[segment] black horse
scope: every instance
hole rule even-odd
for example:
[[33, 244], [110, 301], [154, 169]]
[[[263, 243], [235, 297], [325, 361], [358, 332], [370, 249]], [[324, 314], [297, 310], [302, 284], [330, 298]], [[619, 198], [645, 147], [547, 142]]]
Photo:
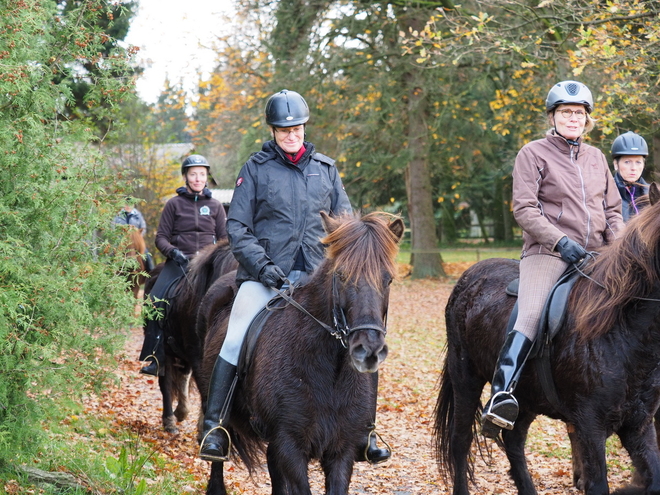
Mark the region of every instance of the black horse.
[[[173, 288], [171, 297], [165, 309], [165, 317], [162, 324], [165, 355], [165, 361], [162, 365], [165, 369], [164, 376], [159, 376], [158, 381], [163, 400], [163, 409], [162, 420], [164, 429], [172, 434], [178, 432], [176, 421], [182, 421], [188, 416], [188, 387], [190, 378], [194, 373], [201, 362], [202, 350], [202, 341], [198, 337], [196, 330], [197, 311], [204, 296], [213, 282], [223, 275], [236, 269], [237, 263], [226, 240], [222, 240], [215, 244], [205, 247], [191, 262], [186, 276], [182, 277]], [[148, 295], [162, 269], [162, 264], [155, 268], [145, 286], [145, 299], [149, 300]], [[177, 408], [173, 410], [173, 402], [177, 400]]]
[[[653, 425], [653, 417], [660, 403], [660, 232], [660, 209], [658, 188], [653, 184], [650, 195], [651, 203], [639, 217], [629, 223], [625, 231], [614, 244], [604, 249], [589, 271], [589, 277], [577, 280], [568, 302], [568, 314], [551, 346], [551, 367], [559, 402], [557, 408], [547, 399], [540, 385], [533, 360], [527, 364], [516, 390], [521, 412], [512, 431], [503, 430], [501, 441], [511, 466], [510, 473], [520, 494], [537, 494], [525, 461], [524, 446], [529, 427], [538, 413], [564, 421], [571, 432], [576, 483], [589, 495], [609, 494], [605, 457], [605, 440], [616, 432], [631, 458], [640, 487], [629, 486], [620, 494], [660, 494], [660, 455]], [[446, 307], [447, 351], [435, 413], [436, 452], [441, 473], [453, 481], [453, 495], [468, 495], [468, 478], [473, 479], [471, 446], [481, 413], [480, 399], [484, 385], [491, 379], [514, 300], [505, 294], [506, 285], [518, 276], [518, 264], [512, 260], [491, 259], [478, 263], [465, 272], [456, 284]]]
[[[334, 219], [322, 214], [327, 235], [322, 241], [327, 245], [326, 258], [307, 284], [295, 291], [294, 299], [310, 314], [304, 313], [292, 305], [273, 310], [258, 338], [245, 377], [237, 387], [229, 428], [234, 448], [250, 471], [257, 465], [267, 443], [266, 456], [274, 494], [311, 495], [307, 472], [310, 459], [318, 459], [324, 471], [327, 495], [347, 495], [359, 443], [364, 437], [365, 426], [372, 421], [374, 382], [369, 374], [375, 372], [386, 355], [385, 328], [390, 285], [395, 275], [395, 259], [404, 228], [401, 218], [388, 222], [383, 215], [372, 213], [361, 218], [350, 216]], [[207, 400], [208, 382], [225, 334], [230, 305], [219, 308], [231, 298], [232, 291], [218, 281], [208, 293], [215, 293], [221, 302], [214, 314], [205, 316], [208, 325], [201, 376], [198, 382], [204, 408]], [[206, 494], [226, 494], [223, 475], [223, 463], [212, 463], [211, 475]], [[346, 327], [331, 327], [334, 315], [340, 320], [344, 315]]]

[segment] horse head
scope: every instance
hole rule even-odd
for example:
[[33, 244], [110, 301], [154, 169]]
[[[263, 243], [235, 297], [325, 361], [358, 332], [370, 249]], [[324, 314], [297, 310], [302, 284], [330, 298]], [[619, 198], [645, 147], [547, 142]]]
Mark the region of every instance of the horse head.
[[352, 365], [360, 372], [372, 373], [377, 371], [380, 364], [387, 356], [388, 348], [385, 341], [387, 313], [389, 300], [389, 287], [396, 275], [395, 262], [399, 243], [405, 231], [402, 219], [392, 216], [388, 222], [384, 213], [371, 213], [360, 218], [352, 215], [333, 218], [322, 212], [322, 219], [327, 236], [322, 240], [327, 246], [326, 252], [333, 303], [333, 318], [335, 326], [348, 350]]

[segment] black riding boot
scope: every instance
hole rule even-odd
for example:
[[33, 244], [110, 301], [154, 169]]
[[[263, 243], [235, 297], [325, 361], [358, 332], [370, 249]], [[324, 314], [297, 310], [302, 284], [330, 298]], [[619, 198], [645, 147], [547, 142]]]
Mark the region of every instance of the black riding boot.
[[[378, 378], [378, 372], [372, 374], [373, 394], [373, 422], [367, 426], [366, 436], [361, 446], [358, 450], [356, 461], [365, 461], [371, 464], [377, 464], [385, 461], [389, 459], [391, 455], [391, 451], [388, 445], [375, 430], [375, 420], [377, 404]], [[378, 439], [382, 440], [385, 444], [385, 448], [379, 448], [377, 444]]]
[[231, 439], [227, 427], [233, 395], [237, 380], [237, 368], [233, 365], [218, 356], [212, 373], [203, 424], [202, 439], [199, 452], [200, 459], [212, 462], [223, 462], [228, 460], [231, 448]]
[[502, 428], [512, 430], [519, 411], [517, 401], [513, 394], [522, 370], [534, 342], [523, 334], [514, 330], [509, 333], [501, 350], [491, 384], [491, 397], [484, 409], [482, 417], [482, 434], [489, 438], [497, 438]]
[[161, 366], [164, 362], [164, 348], [162, 344], [163, 332], [158, 321], [154, 320], [149, 320], [146, 325], [144, 331], [144, 341], [141, 353], [139, 359], [142, 361], [148, 361], [148, 364], [141, 369], [139, 373], [155, 376], [163, 375], [164, 370]]

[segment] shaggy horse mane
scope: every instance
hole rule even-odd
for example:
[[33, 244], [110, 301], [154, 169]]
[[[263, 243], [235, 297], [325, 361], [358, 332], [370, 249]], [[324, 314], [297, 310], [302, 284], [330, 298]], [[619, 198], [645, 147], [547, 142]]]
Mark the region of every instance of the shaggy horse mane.
[[660, 282], [660, 202], [646, 208], [628, 223], [621, 236], [610, 245], [604, 248], [593, 264], [588, 276], [593, 280], [582, 279], [576, 285], [571, 297], [571, 305], [574, 310], [575, 324], [574, 331], [585, 341], [598, 337], [609, 331], [615, 324], [624, 324], [623, 317], [625, 307], [641, 298], [647, 298]]
[[354, 281], [364, 278], [373, 288], [380, 289], [384, 269], [393, 279], [396, 274], [396, 258], [398, 251], [398, 239], [391, 229], [389, 220], [397, 219], [397, 216], [379, 212], [373, 212], [362, 216], [358, 214], [348, 214], [337, 217], [333, 219], [338, 225], [321, 240], [327, 246], [326, 251], [330, 272], [339, 269], [341, 275], [345, 280]]

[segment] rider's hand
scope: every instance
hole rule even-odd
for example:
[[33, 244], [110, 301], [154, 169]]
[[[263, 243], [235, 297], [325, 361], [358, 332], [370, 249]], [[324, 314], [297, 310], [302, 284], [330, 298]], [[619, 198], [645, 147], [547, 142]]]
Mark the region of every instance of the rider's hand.
[[181, 266], [185, 266], [188, 262], [189, 260], [187, 256], [178, 249], [175, 249], [170, 252], [169, 257], [179, 265]]
[[264, 286], [269, 287], [274, 287], [278, 289], [282, 286], [285, 280], [285, 275], [281, 269], [275, 264], [269, 263], [262, 268], [259, 274], [258, 279]]
[[568, 263], [577, 263], [587, 255], [586, 250], [581, 245], [565, 236], [559, 240], [556, 246], [556, 250], [560, 253], [562, 259]]

